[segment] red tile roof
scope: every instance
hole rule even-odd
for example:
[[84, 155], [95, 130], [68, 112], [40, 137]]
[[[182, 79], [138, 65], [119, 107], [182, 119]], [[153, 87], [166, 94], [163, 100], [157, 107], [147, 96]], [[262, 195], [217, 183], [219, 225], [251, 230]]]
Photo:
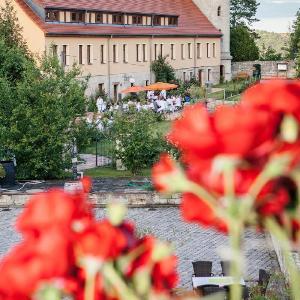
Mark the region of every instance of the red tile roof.
[[137, 26], [129, 25], [125, 26], [119, 25], [107, 25], [64, 23], [48, 23], [41, 20], [26, 4], [26, 0], [15, 0], [22, 3], [29, 15], [34, 15], [34, 19], [39, 18], [39, 21], [36, 20], [43, 29], [47, 35], [121, 35], [125, 36], [140, 35], [180, 35], [184, 36], [188, 35], [211, 36], [221, 36], [220, 31], [214, 27], [207, 18], [194, 3], [192, 0], [101, 0], [34, 0], [35, 3], [45, 8], [60, 8], [71, 9], [94, 10], [116, 12], [156, 14], [175, 15], [179, 15], [179, 23], [177, 27], [167, 27], [157, 26], [153, 27], [147, 26]]

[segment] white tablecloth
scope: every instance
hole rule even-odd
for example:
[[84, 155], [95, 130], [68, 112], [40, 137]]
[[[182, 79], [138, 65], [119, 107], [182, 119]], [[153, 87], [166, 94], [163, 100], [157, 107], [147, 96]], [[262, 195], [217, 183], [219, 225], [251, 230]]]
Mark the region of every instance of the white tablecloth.
[[[206, 285], [213, 285], [221, 287], [232, 285], [234, 282], [233, 278], [228, 276], [223, 276], [221, 277], [192, 277], [192, 281], [193, 287], [194, 288], [200, 287]], [[240, 284], [245, 287], [245, 283], [244, 279], [241, 279]]]

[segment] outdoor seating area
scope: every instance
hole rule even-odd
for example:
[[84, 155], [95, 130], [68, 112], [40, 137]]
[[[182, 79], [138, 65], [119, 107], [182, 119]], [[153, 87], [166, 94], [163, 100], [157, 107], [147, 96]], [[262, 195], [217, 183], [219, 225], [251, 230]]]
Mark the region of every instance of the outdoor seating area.
[[[171, 95], [168, 91], [172, 90], [177, 88], [178, 86], [174, 84], [165, 83], [161, 82], [156, 83], [148, 86], [134, 86], [127, 88], [120, 93], [125, 94], [130, 94], [129, 100], [127, 102], [119, 101], [115, 104], [111, 105], [105, 101], [100, 96], [97, 100], [97, 107], [99, 113], [110, 112], [121, 110], [126, 112], [132, 109], [137, 111], [146, 110], [151, 110], [158, 113], [173, 113], [183, 108], [183, 106], [190, 104], [191, 99], [188, 95], [184, 97], [177, 95]], [[141, 100], [137, 95], [141, 92], [145, 92], [145, 98]]]
[[[207, 296], [213, 294], [224, 294], [224, 299], [228, 299], [230, 290], [230, 286], [234, 283], [234, 279], [230, 275], [231, 261], [221, 261], [220, 263], [222, 271], [220, 274], [216, 274], [212, 273], [213, 261], [196, 261], [192, 263], [194, 273], [192, 277], [192, 284], [194, 291], [198, 294], [202, 296]], [[259, 288], [261, 292], [261, 295], [265, 295], [267, 290], [268, 285], [270, 280], [270, 274], [266, 271], [260, 268], [259, 273], [259, 280], [255, 283]], [[249, 299], [249, 288], [246, 284], [245, 280], [241, 278], [240, 283], [243, 289], [243, 299]]]

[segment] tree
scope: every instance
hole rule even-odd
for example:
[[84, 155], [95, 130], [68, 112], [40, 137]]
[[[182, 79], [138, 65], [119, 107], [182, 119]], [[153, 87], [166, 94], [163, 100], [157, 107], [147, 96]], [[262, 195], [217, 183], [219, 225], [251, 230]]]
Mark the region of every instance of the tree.
[[22, 28], [18, 25], [16, 14], [10, 2], [6, 1], [6, 6], [0, 10], [0, 141], [1, 147], [14, 153], [17, 161], [17, 172], [18, 176], [25, 179], [30, 178], [53, 178], [62, 177], [66, 168], [70, 166], [70, 148], [75, 136], [78, 136], [78, 126], [75, 119], [85, 112], [85, 96], [86, 82], [76, 80], [81, 71], [74, 66], [68, 71], [64, 70], [56, 57], [45, 57], [37, 64], [32, 58], [22, 37]]
[[3, 7], [0, 7], [0, 39], [10, 48], [16, 48], [25, 53], [27, 57], [31, 56], [26, 43], [23, 38], [22, 32], [22, 28], [18, 22], [17, 14], [13, 6], [9, 0], [5, 0], [5, 3]]
[[294, 22], [292, 26], [292, 31], [290, 35], [289, 50], [289, 58], [292, 59], [298, 58], [297, 57], [299, 52], [300, 44], [300, 9], [296, 14], [296, 19]]
[[263, 61], [279, 61], [283, 59], [282, 54], [275, 51], [275, 49], [270, 46], [267, 49], [264, 44], [261, 52], [260, 55], [260, 60]]
[[231, 54], [233, 58], [233, 61], [253, 61], [259, 59], [259, 50], [255, 42], [253, 35], [249, 32], [248, 28], [242, 25], [240, 25], [236, 27], [231, 29]]
[[255, 16], [256, 16], [257, 10], [259, 6], [259, 3], [257, 3], [257, 0], [231, 0], [231, 4], [230, 8], [231, 18], [230, 22], [231, 24], [231, 28], [234, 28], [238, 26], [242, 25], [247, 27], [258, 20]]
[[163, 57], [162, 55], [159, 55], [158, 59], [151, 63], [151, 70], [154, 72], [155, 76], [157, 82], [171, 82], [175, 80], [175, 71], [171, 65], [166, 61], [167, 57], [168, 56]]
[[78, 115], [82, 115], [85, 111], [85, 83], [77, 80], [79, 72], [75, 67], [69, 71], [65, 71], [56, 58], [45, 57], [42, 61], [39, 69], [34, 66], [27, 67], [25, 78], [14, 87], [4, 77], [0, 83], [0, 94], [5, 96], [0, 98], [0, 120], [2, 133], [0, 142], [6, 149], [10, 149], [15, 155], [17, 160], [18, 165], [17, 172], [19, 177], [24, 178], [61, 178], [64, 174], [64, 170], [70, 166], [70, 151], [75, 135], [78, 134], [75, 120]]

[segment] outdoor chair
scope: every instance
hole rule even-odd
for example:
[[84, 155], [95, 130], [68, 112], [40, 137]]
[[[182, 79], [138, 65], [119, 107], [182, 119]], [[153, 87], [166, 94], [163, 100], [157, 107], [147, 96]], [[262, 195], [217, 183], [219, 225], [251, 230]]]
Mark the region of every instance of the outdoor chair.
[[266, 270], [260, 269], [259, 272], [259, 276], [258, 285], [260, 288], [262, 295], [265, 296], [270, 279], [271, 276], [270, 275]]
[[212, 272], [212, 262], [210, 261], [194, 261], [196, 262], [192, 262], [194, 272], [194, 276], [199, 277], [209, 277], [213, 275]]
[[220, 265], [221, 263], [222, 272], [222, 276], [230, 276], [230, 268], [231, 262], [229, 261], [221, 261]]

